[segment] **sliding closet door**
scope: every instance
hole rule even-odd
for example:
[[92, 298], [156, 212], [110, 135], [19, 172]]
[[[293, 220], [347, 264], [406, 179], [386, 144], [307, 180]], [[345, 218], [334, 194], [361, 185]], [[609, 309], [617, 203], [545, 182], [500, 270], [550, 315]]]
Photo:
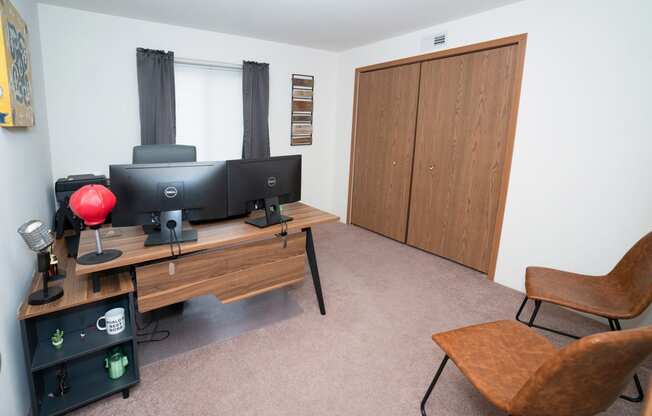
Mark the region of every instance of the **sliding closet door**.
[[411, 201], [407, 243], [445, 257], [484, 272], [489, 268], [492, 244], [496, 226], [503, 169], [506, 159], [506, 149], [515, 82], [517, 58], [517, 47], [513, 45], [422, 63], [422, 69]]
[[352, 184], [350, 222], [405, 243], [408, 211], [418, 97], [420, 63], [361, 73], [358, 78], [357, 115], [355, 129], [354, 158]]

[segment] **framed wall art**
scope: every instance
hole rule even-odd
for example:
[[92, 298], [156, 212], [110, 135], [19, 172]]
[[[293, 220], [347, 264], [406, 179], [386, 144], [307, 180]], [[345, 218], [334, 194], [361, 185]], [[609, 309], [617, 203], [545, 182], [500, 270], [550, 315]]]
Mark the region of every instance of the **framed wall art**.
[[314, 76], [306, 75], [292, 74], [292, 100], [291, 123], [291, 146], [312, 145], [313, 129], [313, 115], [314, 81]]
[[32, 76], [31, 59], [29, 45], [29, 32], [26, 24], [9, 0], [0, 0], [0, 24], [1, 28], [0, 51], [0, 126], [7, 127], [28, 127], [34, 125], [34, 118], [32, 106]]

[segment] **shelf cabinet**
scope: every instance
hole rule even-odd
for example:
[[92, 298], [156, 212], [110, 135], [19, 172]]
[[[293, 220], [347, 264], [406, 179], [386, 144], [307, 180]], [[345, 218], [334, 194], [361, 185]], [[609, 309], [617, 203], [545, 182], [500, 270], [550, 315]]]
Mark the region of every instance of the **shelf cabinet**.
[[[137, 343], [135, 337], [135, 315], [133, 293], [128, 293], [70, 308], [21, 320], [21, 326], [32, 404], [33, 414], [46, 416], [63, 414], [92, 402], [116, 393], [122, 392], [125, 398], [129, 396], [129, 389], [139, 382]], [[110, 335], [95, 328], [96, 320], [110, 309], [120, 307], [125, 309], [126, 328], [120, 334]], [[104, 359], [114, 347], [119, 347], [129, 360], [125, 375], [116, 380], [110, 379], [104, 365]], [[64, 367], [66, 372], [66, 384], [71, 388], [63, 395], [59, 396], [54, 393], [58, 390], [58, 374]], [[50, 337], [56, 329], [62, 329], [64, 333], [64, 344], [59, 350], [51, 344]]]

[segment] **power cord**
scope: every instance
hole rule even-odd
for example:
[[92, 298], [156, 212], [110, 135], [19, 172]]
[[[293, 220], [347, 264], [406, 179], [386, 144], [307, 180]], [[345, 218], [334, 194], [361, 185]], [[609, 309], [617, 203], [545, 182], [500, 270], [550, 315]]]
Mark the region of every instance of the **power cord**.
[[[136, 319], [136, 324], [137, 330], [136, 337], [144, 337], [149, 336], [149, 339], [137, 340], [137, 344], [143, 344], [153, 342], [158, 342], [162, 341], [166, 339], [170, 336], [171, 332], [168, 330], [159, 330], [158, 327], [159, 323], [159, 319], [154, 320], [154, 319], [151, 320], [146, 324], [142, 327], [139, 324], [138, 319]], [[138, 332], [141, 331], [145, 331], [154, 323], [154, 328], [149, 332]]]
[[[169, 238], [170, 244], [171, 256], [175, 258], [181, 255], [181, 246], [176, 231], [176, 221], [172, 220], [168, 220], [166, 226], [171, 234]], [[174, 243], [178, 244], [177, 245], [178, 254], [174, 254]]]
[[181, 254], [181, 247], [180, 242], [177, 235], [176, 230], [176, 228], [175, 228], [171, 230], [174, 237], [174, 241], [176, 242], [178, 250], [178, 256], [182, 255]]
[[281, 228], [281, 232], [275, 235], [278, 237], [283, 239], [283, 248], [287, 248], [287, 244], [288, 226], [287, 221], [283, 219], [282, 218], [280, 222]]

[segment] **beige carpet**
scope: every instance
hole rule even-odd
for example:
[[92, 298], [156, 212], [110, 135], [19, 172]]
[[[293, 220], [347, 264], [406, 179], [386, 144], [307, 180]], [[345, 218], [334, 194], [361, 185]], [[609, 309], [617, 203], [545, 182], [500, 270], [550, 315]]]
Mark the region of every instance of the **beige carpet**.
[[[328, 316], [319, 315], [311, 280], [290, 290], [290, 295], [300, 306], [302, 312], [221, 342], [214, 343], [146, 365], [141, 369], [141, 382], [126, 401], [119, 394], [80, 410], [81, 415], [419, 415], [419, 402], [443, 354], [430, 339], [431, 333], [476, 323], [502, 319], [512, 319], [522, 299], [520, 293], [490, 282], [477, 272], [352, 226], [336, 224], [316, 228], [315, 234], [318, 257]], [[463, 377], [451, 362], [445, 370], [430, 399], [428, 409], [430, 415], [501, 415]], [[553, 306], [543, 305], [538, 322], [581, 334], [607, 330], [606, 326]], [[640, 405], [618, 400], [606, 415], [639, 415]], [[642, 368], [639, 372], [646, 387], [650, 372]], [[545, 334], [557, 343], [568, 342], [562, 338]]]

